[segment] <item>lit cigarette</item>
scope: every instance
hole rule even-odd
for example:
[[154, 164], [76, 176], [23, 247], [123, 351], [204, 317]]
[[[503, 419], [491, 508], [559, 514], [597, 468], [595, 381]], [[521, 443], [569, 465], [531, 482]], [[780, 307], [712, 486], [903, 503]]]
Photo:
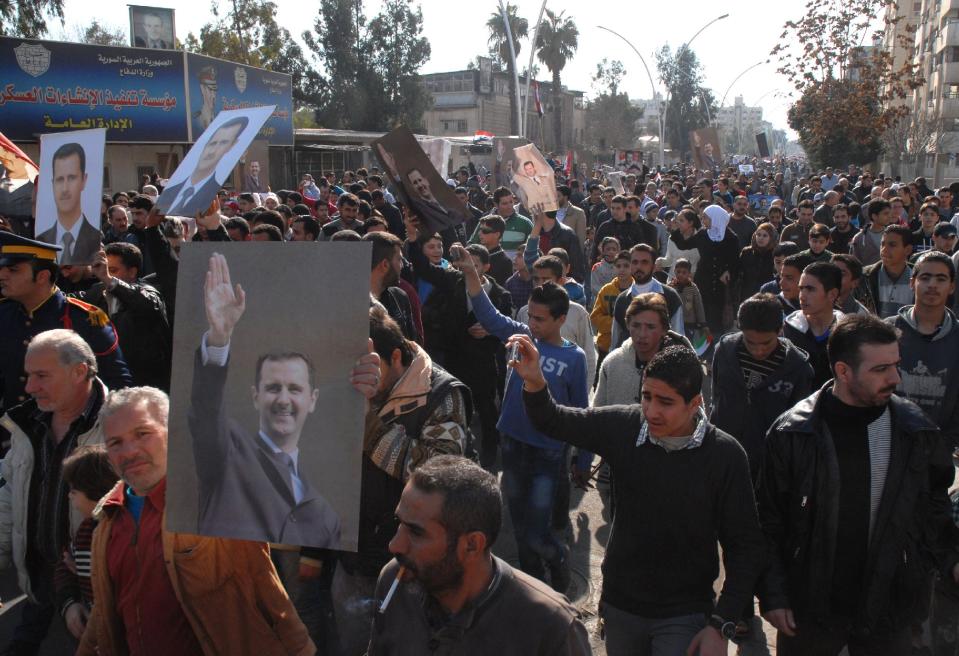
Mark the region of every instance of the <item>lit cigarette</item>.
[[401, 580], [405, 573], [405, 566], [400, 566], [397, 572], [396, 576], [381, 604], [378, 611], [379, 613], [383, 614], [395, 593]]

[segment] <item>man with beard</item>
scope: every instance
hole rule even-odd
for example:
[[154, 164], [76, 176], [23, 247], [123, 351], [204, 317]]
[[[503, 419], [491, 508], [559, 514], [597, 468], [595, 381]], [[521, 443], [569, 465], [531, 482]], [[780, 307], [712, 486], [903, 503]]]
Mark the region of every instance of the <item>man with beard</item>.
[[227, 377], [232, 333], [245, 311], [245, 293], [239, 285], [232, 286], [226, 258], [216, 253], [210, 259], [204, 293], [208, 327], [196, 352], [189, 419], [199, 491], [198, 534], [326, 548], [338, 548], [340, 536], [340, 520], [333, 508], [306, 477], [299, 465], [299, 442], [308, 416], [314, 411], [319, 394], [313, 363], [306, 354], [285, 350], [270, 351], [258, 356], [252, 391], [253, 403], [260, 420], [255, 437], [225, 417], [223, 395]]
[[670, 286], [664, 285], [653, 277], [656, 255], [655, 250], [647, 244], [637, 244], [630, 249], [630, 263], [634, 284], [619, 295], [614, 303], [612, 332], [610, 350], [619, 347], [629, 335], [626, 322], [627, 309], [634, 298], [644, 293], [653, 292], [660, 294], [665, 300], [668, 308], [670, 329], [680, 335], [685, 335], [683, 302], [678, 292]]
[[948, 489], [954, 477], [950, 450], [935, 424], [918, 406], [894, 393], [900, 382], [899, 332], [873, 315], [850, 315], [841, 320], [827, 340], [833, 380], [778, 418], [767, 435], [757, 495], [761, 527], [766, 535], [772, 562], [759, 583], [758, 595], [764, 618], [777, 628], [777, 653], [783, 656], [810, 655], [837, 656], [846, 646], [850, 655], [898, 656], [912, 651], [911, 625], [923, 619], [928, 609], [928, 589], [933, 568], [952, 581], [959, 578]]
[[[377, 607], [385, 599], [391, 586], [398, 580], [396, 592], [374, 621], [368, 652], [369, 656], [403, 653], [443, 653], [508, 654], [560, 654], [571, 656], [592, 654], [587, 634], [570, 602], [541, 582], [513, 568], [491, 553], [501, 526], [501, 496], [495, 477], [466, 459], [458, 456], [436, 456], [414, 472], [406, 485], [395, 513], [399, 526], [389, 546], [396, 559], [383, 569], [376, 587]], [[503, 631], [504, 626], [522, 626], [523, 631]]]

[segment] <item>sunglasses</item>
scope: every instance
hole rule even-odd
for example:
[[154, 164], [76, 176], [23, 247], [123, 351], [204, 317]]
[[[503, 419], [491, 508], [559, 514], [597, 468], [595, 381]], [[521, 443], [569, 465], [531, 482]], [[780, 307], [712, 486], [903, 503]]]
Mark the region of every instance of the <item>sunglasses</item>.
[[492, 234], [496, 232], [496, 231], [490, 228], [480, 228], [480, 232], [484, 234]]

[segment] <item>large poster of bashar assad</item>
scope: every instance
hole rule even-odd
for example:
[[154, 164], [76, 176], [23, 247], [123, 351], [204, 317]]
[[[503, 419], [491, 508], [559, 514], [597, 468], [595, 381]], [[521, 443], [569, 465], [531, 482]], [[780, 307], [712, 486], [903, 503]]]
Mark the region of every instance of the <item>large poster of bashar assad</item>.
[[495, 137], [493, 140], [493, 150], [494, 154], [493, 169], [494, 180], [497, 187], [510, 187], [516, 167], [514, 161], [514, 149], [525, 145], [529, 143], [527, 139], [519, 137]]
[[401, 198], [424, 223], [429, 233], [441, 232], [464, 222], [468, 213], [466, 206], [456, 195], [437, 171], [411, 131], [406, 126], [400, 126], [372, 143], [373, 152], [389, 177], [401, 190]]
[[717, 132], [715, 128], [705, 128], [689, 132], [689, 140], [693, 155], [695, 166], [703, 171], [714, 171], [718, 169], [723, 161]]
[[559, 209], [554, 171], [545, 160], [540, 152], [534, 144], [528, 144], [514, 149], [514, 163], [518, 166], [514, 171], [512, 181], [516, 192], [524, 206], [531, 209], [536, 206], [542, 206], [542, 211], [553, 211]]
[[63, 132], [41, 135], [40, 167], [35, 224], [35, 239], [63, 247], [57, 259], [60, 264], [88, 265], [92, 263], [101, 246], [100, 211], [102, 194], [106, 129], [97, 129]]
[[254, 139], [261, 127], [273, 112], [274, 106], [270, 106], [220, 112], [190, 150], [172, 176], [157, 201], [156, 208], [165, 214], [191, 217], [208, 207], [231, 174], [235, 165]]
[[156, 49], [175, 49], [175, 31], [174, 10], [170, 8], [139, 6], [129, 5], [131, 45], [135, 47], [140, 47]]
[[[354, 282], [369, 277], [370, 243], [220, 243], [204, 242], [182, 249], [180, 258], [172, 376], [167, 513], [169, 530], [204, 535], [355, 551], [357, 544], [365, 400], [350, 384], [354, 361], [367, 352], [369, 291]], [[326, 281], [322, 286], [303, 283], [317, 279]]]

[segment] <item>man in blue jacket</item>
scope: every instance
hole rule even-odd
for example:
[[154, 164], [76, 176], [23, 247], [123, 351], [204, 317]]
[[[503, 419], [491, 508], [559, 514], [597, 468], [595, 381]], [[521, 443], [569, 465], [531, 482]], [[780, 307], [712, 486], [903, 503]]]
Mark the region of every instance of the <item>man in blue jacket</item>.
[[[526, 414], [522, 396], [522, 379], [509, 373], [498, 426], [500, 432], [503, 467], [502, 487], [507, 499], [518, 545], [521, 570], [545, 581], [544, 561], [549, 570], [551, 587], [564, 594], [569, 584], [568, 547], [557, 540], [549, 530], [556, 489], [565, 475], [566, 449], [564, 444], [535, 429]], [[565, 405], [583, 408], [588, 406], [588, 381], [585, 355], [581, 348], [563, 338], [561, 332], [570, 304], [566, 291], [559, 285], [548, 282], [532, 291], [528, 306], [529, 325], [515, 321], [497, 311], [483, 289], [480, 276], [467, 252], [460, 245], [451, 248], [451, 256], [464, 264], [468, 298], [477, 320], [487, 332], [505, 341], [517, 333], [532, 336], [542, 355], [542, 370], [554, 398]], [[576, 472], [588, 472], [592, 454], [580, 451]]]

